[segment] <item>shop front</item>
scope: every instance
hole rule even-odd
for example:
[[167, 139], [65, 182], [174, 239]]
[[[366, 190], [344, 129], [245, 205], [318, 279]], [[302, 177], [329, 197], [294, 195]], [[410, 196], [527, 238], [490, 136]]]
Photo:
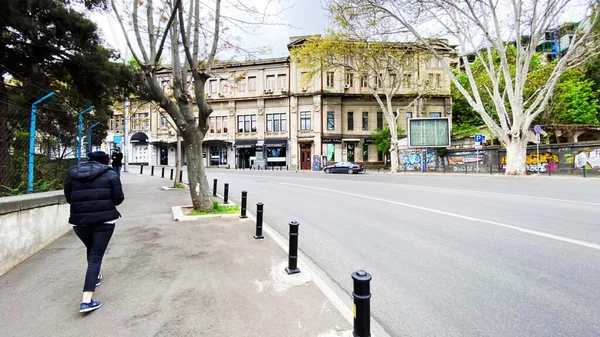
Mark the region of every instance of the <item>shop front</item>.
[[287, 148], [288, 143], [286, 139], [265, 139], [264, 144], [264, 148], [266, 149], [267, 167], [284, 167], [288, 165], [287, 154], [288, 153]]
[[[344, 160], [349, 162], [353, 162], [353, 163], [357, 161], [357, 155], [360, 151], [357, 152], [358, 143], [360, 142], [360, 139], [344, 139], [342, 140]], [[362, 155], [361, 158], [362, 160]]]
[[233, 166], [228, 159], [228, 148], [230, 147], [230, 143], [223, 141], [203, 141], [203, 155], [205, 166], [214, 167], [227, 167], [228, 165]]
[[149, 146], [148, 137], [145, 133], [141, 132], [137, 132], [131, 136], [130, 140], [131, 146], [131, 153], [129, 154], [125, 153], [125, 155], [129, 155], [130, 161], [131, 164], [148, 165], [149, 163]]
[[242, 140], [236, 140], [234, 144], [236, 160], [236, 168], [243, 169], [251, 168], [254, 164], [256, 157], [256, 146], [257, 140], [251, 140], [246, 139]]
[[322, 152], [324, 156], [323, 161], [324, 166], [330, 165], [335, 163], [341, 161], [341, 158], [337, 158], [340, 156], [336, 156], [336, 152], [341, 152], [341, 148], [342, 140], [341, 138], [323, 138], [321, 142], [323, 147]]

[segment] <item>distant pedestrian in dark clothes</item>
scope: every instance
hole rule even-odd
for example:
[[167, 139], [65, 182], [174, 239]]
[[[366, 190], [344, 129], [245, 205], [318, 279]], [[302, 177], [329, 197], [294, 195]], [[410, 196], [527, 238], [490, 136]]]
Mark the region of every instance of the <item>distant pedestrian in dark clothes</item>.
[[122, 167], [123, 153], [120, 152], [120, 147], [116, 147], [115, 151], [113, 152], [111, 157], [112, 161], [112, 167], [119, 177], [120, 175], [121, 169]]
[[73, 225], [74, 231], [86, 247], [87, 260], [88, 264], [83, 291], [82, 302], [80, 306], [80, 312], [90, 312], [100, 307], [102, 302], [91, 299], [95, 288], [101, 284], [102, 276], [100, 272], [103, 257], [114, 230], [116, 221], [121, 216], [115, 207], [123, 202], [124, 196], [119, 176], [108, 166], [109, 156], [101, 151], [89, 153], [89, 161], [69, 168], [64, 188], [64, 193], [67, 201], [70, 205], [70, 214], [69, 223]]

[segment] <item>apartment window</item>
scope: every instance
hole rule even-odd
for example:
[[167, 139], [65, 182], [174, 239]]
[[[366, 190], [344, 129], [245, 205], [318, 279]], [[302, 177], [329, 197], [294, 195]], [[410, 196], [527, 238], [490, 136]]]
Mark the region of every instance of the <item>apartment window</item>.
[[267, 76], [266, 77], [266, 87], [267, 91], [269, 89], [273, 90], [275, 85], [275, 76], [273, 75], [269, 75]]
[[286, 131], [287, 119], [285, 114], [268, 114], [266, 115], [267, 125], [267, 132], [273, 132]]
[[163, 115], [161, 115], [160, 122], [160, 127], [163, 128], [168, 128], [169, 126], [169, 122], [167, 117]]
[[245, 92], [247, 89], [247, 78], [242, 78], [238, 83], [238, 92]]
[[328, 111], [327, 114], [327, 130], [334, 130], [335, 128], [335, 112], [333, 111]]
[[347, 128], [349, 131], [353, 130], [354, 120], [353, 116], [353, 112], [348, 112], [347, 121], [348, 119]]
[[288, 86], [287, 80], [287, 76], [284, 74], [279, 74], [278, 77], [278, 88], [281, 90], [287, 90], [287, 84]]
[[311, 130], [311, 120], [310, 111], [304, 111], [300, 113], [300, 129], [303, 130]]
[[334, 86], [334, 73], [332, 72], [327, 72], [326, 75], [326, 87], [331, 88], [335, 87]]
[[377, 81], [377, 86], [378, 88], [382, 88], [383, 86], [382, 84], [383, 74], [380, 73], [377, 77], [376, 75]]
[[115, 115], [111, 121], [111, 129], [114, 130], [119, 131], [123, 131], [123, 115]]
[[403, 87], [408, 88], [410, 88], [412, 85], [412, 75], [410, 74], [404, 74], [403, 79]]
[[223, 118], [223, 133], [228, 133], [228, 118], [229, 117], [225, 116]]
[[209, 133], [215, 133], [216, 125], [216, 118], [214, 117], [209, 117]]
[[365, 88], [368, 87], [368, 76], [365, 74], [364, 73], [361, 77], [361, 87]]
[[441, 112], [432, 112], [429, 114], [430, 118], [440, 118], [441, 116]]
[[347, 73], [346, 76], [346, 83], [345, 81], [346, 86], [351, 87], [353, 86], [354, 78], [354, 74], [352, 73]]
[[441, 82], [441, 74], [436, 74], [435, 77], [436, 84], [437, 88], [441, 88], [442, 87]]
[[381, 112], [377, 112], [377, 122], [376, 120], [377, 125], [377, 129], [382, 130], [383, 128], [383, 113]]
[[362, 115], [362, 129], [363, 131], [367, 131], [368, 129], [368, 112], [363, 112]]
[[209, 83], [210, 89], [210, 93], [212, 94], [216, 94], [218, 91], [218, 85], [217, 80], [211, 80]]
[[149, 113], [136, 113], [134, 114], [133, 123], [133, 129], [144, 130], [149, 129]]
[[430, 60], [430, 67], [433, 67], [438, 68], [443, 67], [441, 60], [435, 57], [432, 57]]
[[362, 147], [363, 157], [363, 161], [366, 162], [369, 160], [368, 157], [368, 144], [364, 143]]
[[210, 134], [211, 133], [226, 133], [228, 132], [227, 127], [227, 118], [229, 117], [222, 116], [219, 116], [215, 117], [209, 117]]
[[383, 161], [383, 153], [382, 151], [378, 151], [377, 156], [377, 160], [379, 161]]
[[397, 77], [396, 74], [390, 74], [390, 85], [391, 87], [395, 87], [397, 85], [396, 80]]
[[221, 79], [220, 82], [220, 92], [224, 93], [228, 93], [229, 89], [229, 83], [228, 85], [227, 80]]
[[433, 86], [434, 85], [435, 75], [430, 73], [429, 75], [428, 73], [428, 78], [427, 80], [429, 85]]
[[255, 92], [257, 89], [256, 83], [257, 85], [256, 77], [248, 77], [248, 91], [251, 92]]
[[241, 133], [256, 132], [256, 115], [245, 115], [241, 116], [238, 116], [238, 132]]
[[413, 117], [413, 116], [412, 112], [408, 112], [406, 113], [407, 115], [407, 119], [409, 119]]
[[267, 125], [266, 128], [267, 132], [272, 132], [273, 130], [273, 114], [267, 114], [266, 117], [267, 121]]

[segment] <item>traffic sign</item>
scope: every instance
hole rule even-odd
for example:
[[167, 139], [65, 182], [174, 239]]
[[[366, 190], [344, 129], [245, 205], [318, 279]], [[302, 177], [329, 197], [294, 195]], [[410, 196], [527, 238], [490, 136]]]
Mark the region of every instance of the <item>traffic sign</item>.
[[534, 128], [535, 133], [540, 134], [542, 131], [541, 126], [539, 125], [535, 125]]
[[474, 141], [477, 143], [482, 143], [483, 141], [483, 135], [481, 134], [476, 134], [474, 137]]
[[480, 150], [484, 147], [480, 144], [476, 144], [475, 147], [475, 149]]

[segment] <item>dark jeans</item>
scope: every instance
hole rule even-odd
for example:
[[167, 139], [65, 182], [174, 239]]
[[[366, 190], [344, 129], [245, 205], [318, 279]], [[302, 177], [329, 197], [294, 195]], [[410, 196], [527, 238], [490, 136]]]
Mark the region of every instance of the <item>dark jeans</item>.
[[114, 171], [118, 174], [119, 177], [120, 175], [122, 166], [120, 165], [118, 166], [113, 166]]
[[88, 264], [83, 292], [89, 291], [93, 292], [95, 290], [97, 278], [99, 276], [101, 268], [102, 260], [109, 242], [114, 231], [115, 225], [113, 224], [102, 224], [104, 225], [90, 226], [74, 226], [73, 228], [76, 234], [87, 248], [87, 260]]

